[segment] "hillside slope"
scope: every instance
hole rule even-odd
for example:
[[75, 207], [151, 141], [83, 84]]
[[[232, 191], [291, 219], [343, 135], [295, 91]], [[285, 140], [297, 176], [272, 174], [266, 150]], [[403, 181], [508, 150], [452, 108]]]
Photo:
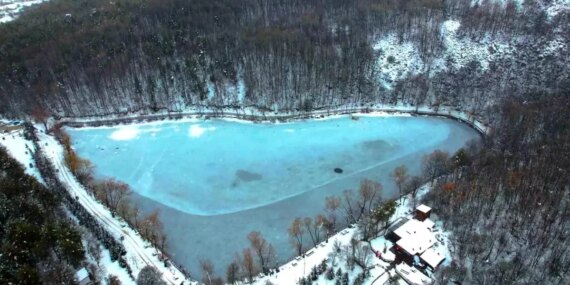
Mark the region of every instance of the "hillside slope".
[[120, 2], [55, 0], [26, 10], [18, 20], [0, 25], [0, 101], [0, 113], [9, 116], [20, 116], [41, 109], [58, 116], [84, 116], [131, 112], [178, 111], [203, 108], [236, 108], [251, 106], [266, 110], [310, 110], [338, 105], [359, 105], [369, 102], [389, 104], [444, 105], [488, 115], [505, 93], [519, 94], [537, 91], [552, 92], [569, 89], [569, 30], [568, 1], [449, 1], [419, 0], [402, 2], [393, 0], [327, 1], [242, 1], [238, 4], [229, 0], [168, 1], [128, 0]]

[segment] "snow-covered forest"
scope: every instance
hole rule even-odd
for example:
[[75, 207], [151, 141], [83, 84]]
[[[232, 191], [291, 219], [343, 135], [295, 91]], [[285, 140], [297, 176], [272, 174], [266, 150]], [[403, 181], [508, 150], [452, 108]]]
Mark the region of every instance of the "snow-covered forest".
[[496, 131], [478, 148], [466, 149], [464, 154], [454, 162], [455, 168], [438, 180], [438, 184], [425, 200], [435, 207], [446, 210], [438, 213], [447, 227], [454, 230], [455, 263], [442, 272], [440, 281], [453, 280], [475, 284], [565, 284], [569, 282], [570, 254], [568, 250], [570, 185], [569, 175], [570, 165], [570, 118], [568, 114], [570, 103], [567, 92], [554, 96], [548, 96], [544, 94], [532, 94], [524, 97], [523, 101], [508, 99], [501, 104], [500, 119], [494, 127]]
[[131, 112], [178, 111], [194, 108], [238, 108], [251, 105], [264, 110], [309, 110], [339, 105], [359, 105], [367, 103], [404, 103], [454, 107], [485, 115], [506, 94], [519, 94], [538, 90], [549, 92], [568, 89], [568, 1], [436, 1], [432, 0], [286, 1], [175, 0], [159, 1], [130, 0], [113, 2], [96, 0], [58, 0], [28, 8], [17, 20], [0, 25], [0, 101], [0, 113], [11, 116], [29, 113], [35, 109], [44, 109], [56, 116], [81, 116]]

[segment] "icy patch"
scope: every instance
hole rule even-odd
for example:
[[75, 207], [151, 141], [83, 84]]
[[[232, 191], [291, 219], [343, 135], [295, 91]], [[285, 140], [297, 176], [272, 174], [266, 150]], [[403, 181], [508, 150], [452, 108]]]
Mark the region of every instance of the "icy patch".
[[469, 63], [475, 61], [479, 63], [483, 72], [489, 68], [489, 63], [498, 58], [507, 56], [513, 52], [513, 48], [509, 44], [496, 42], [491, 40], [487, 37], [483, 38], [479, 43], [467, 38], [461, 38], [456, 34], [460, 26], [460, 22], [455, 20], [447, 20], [442, 24], [441, 33], [445, 47], [444, 58], [440, 58], [434, 61], [431, 71], [436, 72], [445, 71], [449, 65], [455, 69], [459, 69], [465, 66]]
[[189, 129], [189, 136], [195, 138], [201, 137], [206, 131], [214, 131], [215, 129], [215, 127], [211, 127], [205, 128], [199, 125], [200, 124], [194, 124], [196, 125], [192, 125]]
[[126, 126], [112, 132], [109, 138], [116, 141], [124, 141], [131, 140], [137, 138], [140, 132], [141, 131], [137, 128], [130, 126]]
[[402, 42], [401, 44], [395, 34], [389, 34], [389, 35], [377, 42], [373, 47], [374, 50], [380, 51], [380, 55], [377, 63], [380, 70], [380, 81], [384, 86], [385, 88], [390, 89], [393, 82], [421, 73], [424, 67], [424, 63], [419, 56], [419, 50], [410, 42]]

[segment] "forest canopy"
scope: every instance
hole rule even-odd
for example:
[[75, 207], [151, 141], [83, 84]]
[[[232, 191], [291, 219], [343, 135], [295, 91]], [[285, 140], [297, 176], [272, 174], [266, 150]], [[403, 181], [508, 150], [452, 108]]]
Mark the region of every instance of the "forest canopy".
[[[0, 26], [0, 101], [0, 113], [18, 117], [40, 107], [57, 116], [84, 116], [139, 111], [181, 111], [190, 107], [233, 108], [253, 107], [275, 110], [308, 110], [339, 105], [360, 105], [366, 103], [445, 105], [481, 112], [506, 92], [551, 91], [568, 88], [567, 51], [544, 58], [541, 47], [556, 37], [568, 24], [566, 12], [548, 20], [538, 3], [526, 1], [520, 9], [510, 0], [504, 7], [488, 0], [474, 6], [470, 0], [450, 1], [418, 0], [411, 1], [379, 0], [342, 1], [338, 0], [269, 1], [195, 0], [124, 0], [120, 1], [84, 0], [55, 0], [29, 9], [17, 20]], [[523, 35], [529, 44], [516, 47], [515, 60], [498, 60], [486, 71], [477, 62], [431, 75], [429, 68], [414, 76], [410, 75], [386, 88], [379, 80], [378, 56], [385, 51], [373, 49], [378, 39], [395, 35], [400, 43], [411, 43], [418, 50], [420, 59], [427, 64], [446, 55], [440, 25], [450, 19], [460, 20], [460, 35], [478, 40], [484, 36], [505, 40]]]
[[4, 148], [0, 146], [0, 225], [0, 269], [0, 284], [39, 284], [43, 280], [61, 284], [70, 282], [75, 272], [74, 268], [80, 266], [85, 257], [85, 253], [80, 232], [68, 220], [63, 218], [66, 214], [60, 207], [60, 203], [57, 197], [33, 177], [27, 175], [22, 167], [17, 161], [10, 157]]

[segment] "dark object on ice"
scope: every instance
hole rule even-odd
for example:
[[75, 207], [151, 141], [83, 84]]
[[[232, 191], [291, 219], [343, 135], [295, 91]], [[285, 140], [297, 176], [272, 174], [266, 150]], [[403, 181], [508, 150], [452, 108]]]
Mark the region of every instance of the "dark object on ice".
[[339, 174], [343, 173], [343, 170], [340, 168], [336, 168], [335, 167], [334, 172]]

